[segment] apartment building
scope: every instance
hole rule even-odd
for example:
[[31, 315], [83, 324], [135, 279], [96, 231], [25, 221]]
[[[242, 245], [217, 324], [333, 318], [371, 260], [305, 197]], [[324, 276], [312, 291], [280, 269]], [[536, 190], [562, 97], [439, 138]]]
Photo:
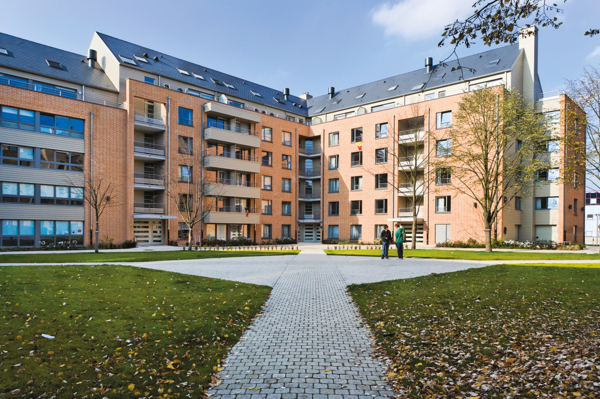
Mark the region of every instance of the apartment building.
[[[537, 73], [537, 35], [523, 38], [520, 43], [492, 50], [440, 66], [428, 60], [426, 68], [337, 92], [332, 86], [324, 96], [291, 95], [288, 89], [273, 89], [95, 31], [86, 55], [79, 55], [0, 33], [0, 116], [1, 246], [40, 246], [67, 241], [90, 245], [95, 222], [93, 212], [82, 198], [86, 182], [103, 180], [117, 189], [100, 221], [100, 236], [118, 243], [133, 238], [143, 245], [187, 242], [189, 232], [177, 208], [199, 194], [209, 213], [192, 233], [195, 242], [208, 238], [231, 240], [243, 237], [259, 242], [280, 237], [293, 237], [301, 241], [339, 240], [374, 241], [383, 225], [397, 221], [409, 228], [409, 238], [429, 244], [449, 240], [483, 238], [478, 212], [467, 198], [443, 193], [443, 185], [453, 184], [449, 174], [417, 187], [406, 182], [406, 171], [415, 171], [424, 184], [429, 177], [429, 161], [445, 144], [433, 141], [430, 132], [448, 128], [462, 96], [485, 85], [501, 85], [519, 90], [543, 112], [556, 113], [557, 133], [569, 127], [562, 116], [570, 100], [563, 95], [552, 97], [543, 94]], [[559, 184], [546, 176], [539, 188], [497, 219], [496, 232], [499, 237], [523, 240], [577, 241], [583, 226], [583, 212], [577, 214], [577, 203], [583, 204], [585, 188]], [[412, 233], [412, 200], [418, 201], [418, 228]], [[561, 159], [563, 147], [549, 155]]]

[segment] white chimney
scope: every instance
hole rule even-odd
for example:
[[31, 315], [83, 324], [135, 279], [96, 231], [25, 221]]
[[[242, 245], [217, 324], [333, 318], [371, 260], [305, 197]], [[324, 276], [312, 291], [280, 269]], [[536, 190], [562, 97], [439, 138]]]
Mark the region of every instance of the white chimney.
[[523, 62], [523, 90], [522, 94], [524, 99], [527, 103], [533, 103], [540, 97], [541, 85], [537, 80], [538, 78], [538, 29], [534, 26], [523, 28], [519, 31], [519, 49], [523, 51], [524, 55]]

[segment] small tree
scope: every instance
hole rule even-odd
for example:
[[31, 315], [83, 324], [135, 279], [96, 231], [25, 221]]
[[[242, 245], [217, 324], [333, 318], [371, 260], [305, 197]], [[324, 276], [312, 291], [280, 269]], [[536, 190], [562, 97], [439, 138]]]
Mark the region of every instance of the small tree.
[[551, 158], [540, 150], [540, 146], [550, 140], [547, 131], [547, 125], [543, 115], [536, 112], [532, 105], [525, 103], [520, 94], [499, 87], [482, 89], [465, 95], [459, 104], [459, 109], [453, 116], [452, 126], [441, 133], [436, 139], [449, 139], [451, 144], [445, 149], [446, 157], [436, 157], [433, 163], [435, 179], [449, 179], [441, 183], [451, 183], [443, 186], [443, 190], [450, 190], [467, 196], [474, 200], [481, 208], [485, 236], [486, 252], [492, 252], [491, 228], [494, 221], [502, 210], [521, 192], [521, 196], [527, 196], [531, 190], [525, 189], [533, 184], [538, 171], [548, 168]]

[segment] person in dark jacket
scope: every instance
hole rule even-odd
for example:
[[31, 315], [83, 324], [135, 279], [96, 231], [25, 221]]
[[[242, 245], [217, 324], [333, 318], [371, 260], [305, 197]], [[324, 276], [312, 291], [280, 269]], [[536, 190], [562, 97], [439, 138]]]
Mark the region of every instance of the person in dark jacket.
[[381, 233], [381, 237], [380, 235], [382, 246], [382, 252], [381, 259], [389, 259], [388, 253], [389, 247], [392, 237], [392, 235], [388, 227], [388, 225], [384, 225], [384, 229]]

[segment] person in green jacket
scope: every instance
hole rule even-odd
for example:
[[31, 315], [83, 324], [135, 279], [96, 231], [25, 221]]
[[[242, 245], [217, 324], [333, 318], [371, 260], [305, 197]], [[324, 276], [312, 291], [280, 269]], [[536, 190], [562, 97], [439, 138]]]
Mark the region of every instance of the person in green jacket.
[[398, 257], [399, 259], [403, 259], [403, 243], [405, 240], [405, 228], [401, 227], [400, 223], [396, 223], [395, 240], [395, 244], [397, 249]]

